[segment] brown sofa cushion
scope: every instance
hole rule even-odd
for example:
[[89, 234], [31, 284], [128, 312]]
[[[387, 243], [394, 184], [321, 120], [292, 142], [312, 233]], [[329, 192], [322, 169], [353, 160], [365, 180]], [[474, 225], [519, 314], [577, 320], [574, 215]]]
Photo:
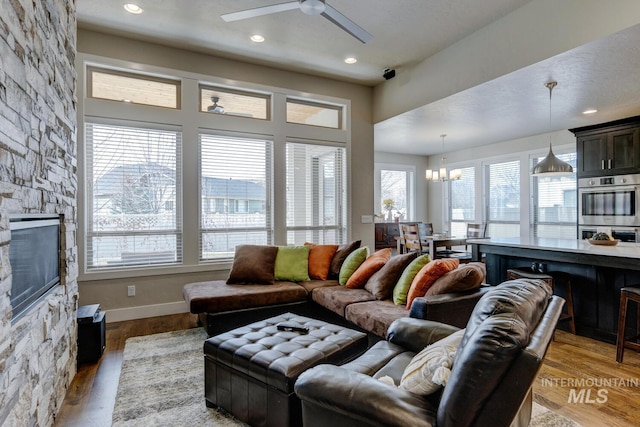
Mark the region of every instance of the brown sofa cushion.
[[366, 301], [372, 301], [376, 299], [367, 291], [363, 289], [349, 289], [342, 286], [336, 286], [332, 287], [316, 288], [312, 294], [312, 300], [324, 307], [344, 317], [345, 315], [345, 307], [351, 304]]
[[417, 257], [417, 253], [415, 252], [395, 256], [389, 259], [383, 267], [371, 276], [365, 285], [365, 289], [367, 290], [379, 300], [386, 299], [391, 293], [398, 280], [407, 266]]
[[274, 274], [275, 262], [278, 250], [277, 246], [255, 245], [236, 245], [234, 260], [226, 284], [272, 284], [274, 280]]
[[484, 263], [478, 262], [471, 262], [473, 263], [464, 264], [453, 270], [446, 273], [435, 281], [427, 291], [425, 296], [442, 294], [446, 293], [467, 291], [479, 288], [484, 281], [486, 276], [486, 268]]
[[313, 291], [318, 288], [327, 287], [338, 286], [339, 282], [336, 280], [312, 280], [306, 281], [298, 282], [298, 285], [302, 286], [310, 295]]
[[390, 300], [379, 301], [363, 302], [352, 304], [346, 307], [345, 314], [345, 318], [349, 321], [366, 330], [371, 332], [380, 337], [386, 337], [387, 330], [393, 321], [399, 318], [409, 316], [409, 311], [403, 306], [396, 305]]
[[328, 277], [332, 279], [338, 278], [342, 264], [348, 255], [355, 250], [359, 248], [361, 244], [361, 240], [356, 240], [339, 246], [332, 259]]
[[229, 285], [221, 281], [198, 282], [187, 284], [183, 287], [183, 296], [189, 307], [191, 313], [212, 313], [281, 304], [303, 301], [307, 298], [307, 292], [303, 287], [291, 282], [276, 282], [269, 286], [244, 284], [240, 285]]

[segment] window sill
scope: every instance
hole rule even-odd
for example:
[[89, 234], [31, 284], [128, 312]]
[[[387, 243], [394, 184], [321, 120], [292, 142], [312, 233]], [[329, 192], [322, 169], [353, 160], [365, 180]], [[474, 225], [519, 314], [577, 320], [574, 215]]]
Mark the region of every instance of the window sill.
[[177, 275], [197, 272], [231, 270], [232, 261], [225, 261], [223, 262], [205, 262], [195, 265], [157, 265], [133, 268], [125, 268], [111, 269], [107, 268], [101, 269], [93, 269], [79, 274], [78, 281], [85, 281], [101, 280], [140, 277]]

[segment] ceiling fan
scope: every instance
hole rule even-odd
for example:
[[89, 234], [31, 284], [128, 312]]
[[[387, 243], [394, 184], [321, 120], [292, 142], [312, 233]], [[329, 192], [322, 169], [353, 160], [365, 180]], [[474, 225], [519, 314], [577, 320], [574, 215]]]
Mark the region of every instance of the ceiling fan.
[[212, 96], [210, 100], [214, 103], [213, 104], [207, 107], [207, 111], [210, 112], [214, 113], [223, 114], [225, 111], [224, 107], [218, 104], [219, 98], [218, 96]]
[[240, 11], [221, 15], [221, 18], [226, 22], [230, 22], [280, 12], [296, 9], [300, 9], [304, 14], [311, 15], [321, 15], [363, 43], [366, 43], [374, 37], [334, 8], [327, 4], [325, 0], [297, 0], [294, 1]]

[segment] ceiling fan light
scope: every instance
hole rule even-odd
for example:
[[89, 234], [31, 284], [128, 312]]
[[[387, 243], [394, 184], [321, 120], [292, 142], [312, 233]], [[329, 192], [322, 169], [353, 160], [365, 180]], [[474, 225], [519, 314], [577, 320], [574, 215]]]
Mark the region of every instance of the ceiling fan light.
[[143, 9], [139, 6], [133, 3], [126, 3], [128, 4], [124, 4], [124, 9], [128, 12], [134, 14], [141, 14], [143, 11]]
[[326, 6], [324, 0], [300, 0], [300, 9], [304, 14], [311, 15], [318, 15], [322, 14], [325, 10]]

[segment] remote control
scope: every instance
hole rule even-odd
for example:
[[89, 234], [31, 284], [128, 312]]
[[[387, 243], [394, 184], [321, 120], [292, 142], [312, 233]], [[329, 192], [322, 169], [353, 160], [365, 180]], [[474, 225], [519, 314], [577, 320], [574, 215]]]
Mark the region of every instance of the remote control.
[[289, 324], [283, 323], [277, 325], [277, 329], [281, 331], [296, 332], [303, 334], [308, 334], [309, 330], [308, 328], [299, 326], [293, 324]]

